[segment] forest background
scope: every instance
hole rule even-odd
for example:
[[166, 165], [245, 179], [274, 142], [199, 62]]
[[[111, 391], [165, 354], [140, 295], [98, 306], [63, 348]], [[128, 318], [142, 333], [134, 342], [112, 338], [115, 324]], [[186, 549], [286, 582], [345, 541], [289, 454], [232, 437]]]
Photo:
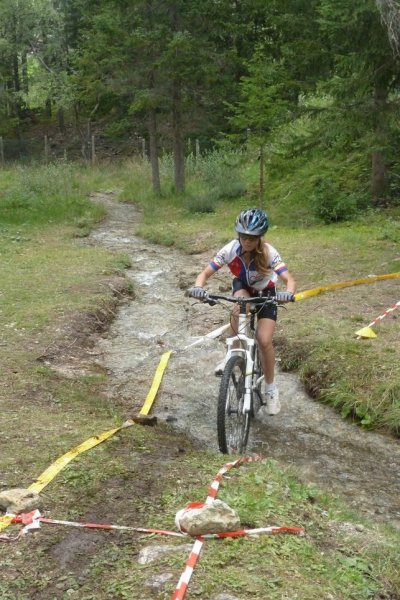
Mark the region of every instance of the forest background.
[[[369, 206], [398, 206], [400, 169], [398, 157], [400, 61], [396, 50], [400, 7], [395, 0], [367, 0], [361, 3], [350, 0], [235, 0], [205, 0], [200, 3], [189, 0], [125, 1], [117, 0], [2, 0], [0, 7], [0, 128], [2, 161], [28, 157], [63, 158], [90, 157], [95, 134], [98, 154], [116, 157], [138, 151], [149, 153], [154, 191], [161, 194], [159, 156], [173, 152], [176, 191], [185, 190], [185, 157], [220, 146], [257, 148], [261, 171], [280, 167], [283, 159], [293, 159], [291, 168], [304, 169], [315, 214], [328, 221], [344, 219]], [[264, 195], [264, 172], [260, 172], [260, 189]]]

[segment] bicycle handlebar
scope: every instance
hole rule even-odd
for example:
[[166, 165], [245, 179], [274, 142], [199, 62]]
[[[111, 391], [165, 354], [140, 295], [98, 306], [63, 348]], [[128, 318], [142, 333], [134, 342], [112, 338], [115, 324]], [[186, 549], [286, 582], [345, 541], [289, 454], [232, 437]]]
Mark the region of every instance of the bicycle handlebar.
[[[270, 296], [272, 295], [264, 296], [260, 295], [255, 297], [248, 297], [238, 296], [236, 297], [210, 293], [206, 291], [203, 297], [197, 299], [212, 306], [217, 304], [219, 300], [223, 300], [229, 302], [238, 304], [244, 306], [247, 304], [254, 304], [261, 305], [272, 304], [278, 306], [286, 303], [278, 300], [276, 296]], [[191, 289], [188, 289], [185, 293], [186, 296], [194, 297], [196, 296], [191, 296]], [[291, 302], [295, 302], [295, 297], [296, 296], [292, 295]]]
[[[214, 294], [207, 293], [203, 300], [203, 302], [207, 303], [211, 306], [217, 304], [217, 300], [223, 300], [229, 302], [236, 303], [241, 305], [252, 304], [271, 304], [278, 305], [278, 303], [275, 296], [267, 296], [245, 297], [236, 297]], [[294, 296], [291, 301], [295, 301]]]

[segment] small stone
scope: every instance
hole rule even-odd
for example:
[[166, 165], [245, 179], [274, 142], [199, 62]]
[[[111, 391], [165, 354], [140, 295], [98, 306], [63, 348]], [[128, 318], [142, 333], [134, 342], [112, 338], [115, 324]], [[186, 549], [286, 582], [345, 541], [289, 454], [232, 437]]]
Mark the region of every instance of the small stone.
[[162, 574], [157, 574], [153, 576], [143, 584], [147, 587], [155, 589], [153, 590], [158, 590], [165, 585], [166, 582], [170, 580], [173, 576], [171, 573], [164, 573]]
[[13, 514], [17, 514], [25, 512], [29, 512], [40, 507], [41, 501], [38, 493], [22, 488], [11, 488], [0, 493], [0, 509]]

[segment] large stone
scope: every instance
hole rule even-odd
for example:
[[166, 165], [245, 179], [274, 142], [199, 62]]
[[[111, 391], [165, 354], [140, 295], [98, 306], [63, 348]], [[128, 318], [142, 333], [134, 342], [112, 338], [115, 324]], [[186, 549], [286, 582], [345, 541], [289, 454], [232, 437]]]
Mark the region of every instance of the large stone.
[[240, 529], [240, 519], [236, 512], [221, 500], [216, 499], [211, 503], [198, 506], [198, 503], [189, 504], [186, 508], [178, 512], [175, 519], [176, 525], [181, 531], [186, 532], [192, 536], [199, 536], [210, 533], [221, 533]]
[[24, 488], [11, 488], [13, 489], [6, 490], [0, 493], [0, 509], [8, 513], [17, 514], [25, 512], [29, 512], [40, 507], [40, 498], [38, 493]]

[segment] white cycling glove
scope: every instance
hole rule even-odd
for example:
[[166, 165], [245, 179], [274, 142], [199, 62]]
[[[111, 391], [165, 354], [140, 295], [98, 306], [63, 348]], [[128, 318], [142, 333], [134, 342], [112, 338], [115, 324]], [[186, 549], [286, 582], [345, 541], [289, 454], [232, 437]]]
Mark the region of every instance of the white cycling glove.
[[277, 292], [276, 296], [276, 300], [279, 302], [283, 302], [283, 303], [292, 301], [294, 298], [294, 294], [290, 292]]
[[194, 298], [201, 300], [205, 298], [206, 294], [206, 291], [201, 287], [197, 286], [189, 289], [189, 295]]

